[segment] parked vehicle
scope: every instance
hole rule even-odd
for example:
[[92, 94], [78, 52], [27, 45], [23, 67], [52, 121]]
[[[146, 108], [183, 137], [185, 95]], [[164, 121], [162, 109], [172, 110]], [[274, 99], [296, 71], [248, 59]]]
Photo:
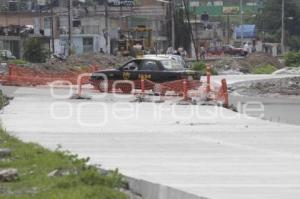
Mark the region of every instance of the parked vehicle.
[[180, 64], [184, 66], [184, 68], [188, 68], [188, 66], [186, 62], [185, 61], [182, 56], [178, 55], [166, 54], [149, 54], [142, 56], [145, 58], [163, 58], [170, 59], [176, 61]]
[[[167, 58], [154, 57], [152, 58], [143, 58], [135, 59], [126, 63], [121, 67], [117, 69], [104, 70], [98, 71], [93, 74], [90, 79], [91, 84], [102, 92], [111, 91], [113, 86], [114, 81], [125, 80], [131, 81], [134, 85], [135, 89], [141, 89], [140, 81], [142, 78], [149, 81], [157, 83], [171, 82], [177, 80], [187, 79], [187, 81], [198, 80], [200, 79], [200, 73], [195, 71], [188, 70], [181, 64], [174, 60]], [[120, 84], [117, 89], [121, 89], [125, 93], [131, 92], [132, 88], [124, 87], [123, 88]]]
[[12, 53], [10, 50], [0, 50], [0, 57], [4, 58], [5, 59], [16, 59], [16, 58]]
[[237, 56], [245, 56], [246, 54], [243, 48], [237, 48], [233, 46], [229, 45], [225, 45], [223, 48], [224, 53], [227, 54]]

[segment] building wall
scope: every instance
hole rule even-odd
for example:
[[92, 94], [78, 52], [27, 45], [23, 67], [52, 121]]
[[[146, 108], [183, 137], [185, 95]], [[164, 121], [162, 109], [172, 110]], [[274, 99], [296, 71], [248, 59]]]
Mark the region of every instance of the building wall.
[[[50, 27], [46, 27], [45, 20], [47, 17], [49, 22], [49, 15], [23, 12], [19, 13], [9, 12], [5, 13], [3, 12], [1, 13], [0, 11], [0, 26], [2, 26], [19, 25], [21, 26], [30, 25], [34, 26], [37, 25], [36, 22], [38, 22], [38, 25], [38, 26], [46, 32], [50, 32]], [[57, 15], [54, 19], [54, 37], [57, 38], [58, 38], [59, 33], [58, 32], [58, 27], [59, 23]], [[50, 36], [50, 33], [49, 35], [46, 36]], [[46, 29], [48, 29], [48, 30], [44, 30]]]
[[[72, 40], [72, 47], [75, 51], [76, 54], [91, 53], [96, 53], [100, 51], [100, 47], [101, 48], [105, 51], [105, 39], [102, 37], [98, 35], [94, 34], [80, 34], [76, 35], [73, 35]], [[64, 54], [66, 55], [68, 51], [68, 36], [66, 35], [61, 35], [59, 45], [59, 53]], [[92, 41], [89, 46], [85, 45], [87, 40], [91, 40]]]
[[[27, 14], [23, 13], [22, 14], [14, 13], [2, 13], [4, 12], [0, 13], [0, 26], [18, 25], [34, 25], [34, 19], [35, 17], [39, 17], [38, 15]], [[44, 16], [40, 17], [40, 21], [41, 25], [44, 25]]]

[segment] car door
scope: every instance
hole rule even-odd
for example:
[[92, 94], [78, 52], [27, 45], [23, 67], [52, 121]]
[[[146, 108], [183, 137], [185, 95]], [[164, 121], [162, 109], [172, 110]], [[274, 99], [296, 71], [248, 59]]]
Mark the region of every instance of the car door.
[[162, 81], [163, 69], [159, 63], [158, 61], [154, 60], [146, 59], [148, 60], [142, 60], [141, 64], [140, 65], [139, 75], [139, 79], [143, 79], [142, 78], [155, 82], [160, 82]]
[[170, 60], [161, 60], [160, 63], [164, 69], [164, 72], [162, 74], [162, 80], [165, 82], [169, 81], [173, 81], [177, 80], [182, 79], [182, 73], [185, 69], [183, 64], [179, 63], [179, 62], [172, 59], [168, 59]]
[[134, 60], [129, 62], [120, 68], [121, 73], [119, 78], [122, 80], [138, 80], [139, 76], [139, 70], [140, 60]]

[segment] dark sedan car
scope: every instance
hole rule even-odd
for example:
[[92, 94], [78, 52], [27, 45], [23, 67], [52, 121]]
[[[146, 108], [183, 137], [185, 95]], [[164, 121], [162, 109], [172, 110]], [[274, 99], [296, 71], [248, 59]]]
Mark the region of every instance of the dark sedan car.
[[[194, 80], [200, 80], [200, 73], [198, 72], [185, 69], [183, 65], [175, 61], [170, 59], [162, 58], [156, 57], [158, 58], [149, 58], [135, 59], [127, 63], [118, 69], [103, 70], [93, 73], [90, 80], [93, 86], [103, 92], [107, 91], [111, 91], [114, 83], [120, 80], [126, 80], [127, 83], [121, 82], [116, 87], [126, 93], [131, 92], [132, 88], [139, 89], [141, 88], [141, 79], [147, 80], [146, 82], [160, 83], [173, 82], [179, 80], [186, 79], [188, 82]], [[127, 86], [131, 82], [133, 86]], [[125, 87], [124, 84], [128, 84]]]

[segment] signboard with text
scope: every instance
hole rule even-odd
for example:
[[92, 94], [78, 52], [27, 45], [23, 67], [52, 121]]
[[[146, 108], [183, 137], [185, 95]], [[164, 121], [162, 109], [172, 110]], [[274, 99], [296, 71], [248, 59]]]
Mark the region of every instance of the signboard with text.
[[225, 7], [224, 5], [223, 10], [223, 14], [226, 15], [235, 15], [239, 14], [239, 12], [240, 8], [238, 7], [230, 6], [232, 7]]
[[131, 7], [135, 5], [135, 1], [133, 0], [108, 0], [108, 5], [111, 6], [116, 6], [121, 7], [119, 6], [127, 7]]

